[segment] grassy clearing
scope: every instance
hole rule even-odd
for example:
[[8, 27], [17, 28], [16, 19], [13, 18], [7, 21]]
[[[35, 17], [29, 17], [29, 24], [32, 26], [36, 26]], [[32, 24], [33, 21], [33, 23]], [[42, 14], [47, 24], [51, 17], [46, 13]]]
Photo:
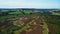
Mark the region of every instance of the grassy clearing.
[[60, 13], [56, 13], [52, 12], [52, 15], [60, 15]]
[[23, 14], [21, 12], [17, 11], [15, 12], [9, 12], [9, 14]]
[[43, 21], [42, 23], [44, 24], [39, 26], [42, 26], [43, 30], [43, 34], [48, 34], [49, 30], [48, 29], [48, 25]]

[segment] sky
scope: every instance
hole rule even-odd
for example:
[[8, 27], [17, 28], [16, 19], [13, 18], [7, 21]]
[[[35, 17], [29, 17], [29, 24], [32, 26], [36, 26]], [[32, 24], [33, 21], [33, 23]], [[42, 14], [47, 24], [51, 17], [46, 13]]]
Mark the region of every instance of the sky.
[[0, 0], [0, 8], [56, 8], [60, 9], [60, 0]]

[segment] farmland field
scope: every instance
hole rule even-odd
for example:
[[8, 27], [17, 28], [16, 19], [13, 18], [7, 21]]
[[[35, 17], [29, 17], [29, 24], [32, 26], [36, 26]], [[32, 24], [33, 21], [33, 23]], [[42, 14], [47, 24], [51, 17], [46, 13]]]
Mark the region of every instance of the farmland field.
[[31, 9], [27, 10], [29, 9], [25, 10], [27, 9], [24, 10], [24, 9], [21, 10], [20, 8], [19, 10], [15, 9], [16, 10], [10, 10], [4, 11], [0, 10], [0, 34], [60, 34], [60, 15], [56, 14], [58, 15], [54, 14], [53, 16], [52, 12], [47, 11], [43, 9], [44, 10], [40, 9], [42, 10], [38, 9], [40, 10], [36, 9], [35, 10]]

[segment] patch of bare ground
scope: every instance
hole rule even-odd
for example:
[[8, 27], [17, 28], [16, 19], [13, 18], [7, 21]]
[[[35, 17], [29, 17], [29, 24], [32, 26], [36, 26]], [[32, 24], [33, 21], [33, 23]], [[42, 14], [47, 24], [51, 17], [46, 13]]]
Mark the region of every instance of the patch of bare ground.
[[55, 29], [53, 25], [54, 24], [48, 24], [49, 32], [49, 34], [55, 34]]
[[23, 31], [19, 34], [43, 34], [42, 30], [42, 26], [41, 28], [40, 24], [42, 20], [39, 18], [31, 25], [31, 27], [25, 31]]
[[24, 17], [17, 19], [19, 20], [13, 21], [13, 24], [18, 26], [27, 24], [29, 21], [36, 17], [37, 16], [26, 16], [28, 17]]

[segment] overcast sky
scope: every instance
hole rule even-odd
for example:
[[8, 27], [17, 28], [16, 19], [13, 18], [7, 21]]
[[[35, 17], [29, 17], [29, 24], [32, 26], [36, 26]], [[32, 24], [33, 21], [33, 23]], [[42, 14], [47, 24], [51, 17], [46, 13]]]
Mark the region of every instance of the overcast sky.
[[0, 0], [0, 8], [60, 8], [60, 0]]

